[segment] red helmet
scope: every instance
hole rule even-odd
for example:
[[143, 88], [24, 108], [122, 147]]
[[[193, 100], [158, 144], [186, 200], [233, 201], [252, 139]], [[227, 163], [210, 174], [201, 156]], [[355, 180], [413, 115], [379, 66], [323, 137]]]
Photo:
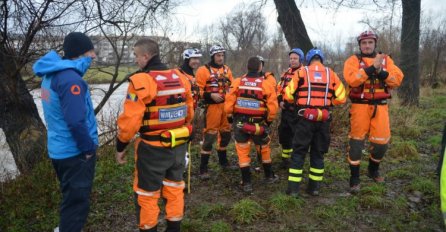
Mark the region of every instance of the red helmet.
[[368, 39], [374, 39], [376, 43], [378, 39], [378, 35], [373, 32], [374, 31], [369, 30], [362, 32], [357, 38], [358, 43], [360, 43], [361, 40]]

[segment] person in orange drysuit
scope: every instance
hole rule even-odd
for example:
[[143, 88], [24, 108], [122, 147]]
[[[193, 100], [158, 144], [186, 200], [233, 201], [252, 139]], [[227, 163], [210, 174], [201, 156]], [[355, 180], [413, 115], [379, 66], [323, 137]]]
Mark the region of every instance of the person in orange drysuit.
[[306, 63], [309, 65], [299, 69], [297, 77], [294, 77], [285, 89], [284, 101], [294, 99], [296, 110], [298, 116], [294, 131], [293, 146], [293, 153], [292, 153], [288, 179], [288, 188], [286, 193], [294, 197], [298, 197], [300, 185], [303, 177], [303, 169], [306, 155], [310, 149], [310, 160], [309, 181], [307, 191], [310, 195], [317, 196], [319, 195], [320, 184], [323, 179], [324, 169], [324, 154], [328, 152], [330, 141], [330, 123], [332, 119], [330, 115], [330, 111], [333, 105], [338, 105], [346, 103], [346, 91], [341, 81], [333, 70], [323, 65], [325, 58], [321, 50], [314, 48], [306, 54]]
[[166, 199], [166, 207], [167, 231], [180, 231], [180, 226], [184, 211], [184, 187], [183, 174], [185, 166], [186, 143], [191, 132], [190, 122], [193, 117], [193, 100], [189, 80], [177, 70], [170, 69], [161, 62], [159, 55], [159, 46], [155, 41], [145, 38], [137, 41], [134, 47], [135, 58], [140, 70], [129, 77], [129, 84], [122, 114], [118, 118], [117, 152], [116, 157], [119, 164], [125, 163], [125, 148], [135, 135], [140, 132], [135, 142], [135, 171], [133, 187], [137, 212], [137, 220], [140, 231], [157, 231], [158, 218], [159, 212], [158, 201], [161, 195]]
[[355, 193], [360, 191], [360, 162], [365, 138], [367, 134], [370, 144], [370, 153], [368, 171], [368, 176], [376, 182], [384, 182], [384, 178], [379, 174], [379, 166], [388, 147], [388, 143], [390, 138], [390, 129], [388, 111], [388, 101], [391, 97], [389, 90], [397, 87], [401, 84], [403, 77], [403, 73], [394, 63], [390, 56], [376, 51], [378, 37], [373, 31], [365, 31], [356, 38], [360, 49], [360, 53], [353, 55], [346, 60], [344, 66], [344, 77], [350, 88], [349, 97], [352, 103], [350, 114], [349, 150], [347, 158], [351, 170], [350, 184], [351, 192]]
[[278, 127], [279, 143], [281, 144], [282, 150], [281, 156], [282, 158], [281, 168], [285, 169], [289, 169], [289, 162], [291, 155], [293, 151], [292, 144], [293, 136], [290, 136], [290, 133], [294, 135], [294, 126], [297, 119], [297, 114], [295, 111], [294, 102], [294, 98], [286, 101], [285, 102], [283, 98], [285, 89], [294, 76], [296, 76], [304, 61], [304, 54], [302, 50], [298, 48], [293, 48], [289, 53], [289, 67], [281, 76], [281, 78], [277, 87], [277, 92], [278, 96], [279, 106], [282, 109], [281, 114], [280, 123]]
[[183, 53], [183, 64], [178, 68], [178, 72], [179, 71], [189, 79], [191, 86], [192, 93], [194, 101], [194, 110], [197, 108], [200, 97], [200, 94], [198, 85], [197, 85], [194, 71], [200, 66], [200, 59], [202, 56], [202, 54], [200, 50], [196, 48], [187, 48]]
[[238, 78], [232, 83], [230, 91], [227, 95], [224, 107], [229, 122], [233, 124], [234, 135], [241, 173], [243, 191], [248, 192], [252, 192], [251, 176], [250, 169], [250, 139], [254, 142], [257, 150], [261, 155], [266, 181], [270, 184], [279, 179], [274, 173], [272, 169], [271, 151], [270, 147], [269, 126], [275, 118], [278, 108], [276, 92], [275, 88], [276, 84], [275, 79], [267, 78], [261, 73], [263, 66], [261, 60], [257, 57], [251, 57], [248, 61], [248, 73], [242, 77]]
[[201, 149], [200, 178], [204, 180], [209, 179], [208, 168], [209, 157], [211, 155], [214, 142], [218, 139], [218, 145], [217, 149], [219, 164], [224, 168], [232, 167], [231, 166], [228, 161], [226, 148], [230, 141], [231, 137], [231, 129], [224, 111], [224, 105], [225, 97], [233, 80], [232, 72], [228, 66], [224, 65], [225, 53], [225, 49], [219, 45], [215, 45], [210, 48], [211, 61], [197, 70], [196, 75], [197, 84], [200, 89], [200, 94], [206, 106], [205, 111], [205, 125], [202, 145]]

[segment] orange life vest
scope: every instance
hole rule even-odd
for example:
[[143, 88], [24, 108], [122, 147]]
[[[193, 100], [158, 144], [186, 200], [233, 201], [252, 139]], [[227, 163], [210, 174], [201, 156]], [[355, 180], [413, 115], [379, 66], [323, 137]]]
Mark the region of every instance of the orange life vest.
[[330, 72], [329, 68], [322, 66], [323, 67], [320, 71], [319, 68], [320, 66], [305, 66], [304, 69], [305, 73], [305, 77], [301, 79], [302, 84], [299, 85], [297, 93], [297, 99], [296, 104], [301, 107], [329, 108], [332, 104], [331, 99], [334, 93], [333, 82], [330, 77]]
[[279, 85], [279, 91], [282, 92], [288, 85], [290, 81], [291, 81], [294, 74], [294, 73], [298, 71], [298, 69], [297, 69], [293, 72], [291, 68], [289, 68], [283, 75], [280, 80]]
[[251, 116], [265, 116], [267, 111], [264, 94], [263, 93], [262, 86], [264, 81], [264, 77], [249, 77], [245, 76], [241, 77], [240, 84], [237, 92], [237, 96], [236, 103], [234, 107], [234, 113], [246, 115]]
[[[362, 103], [362, 102], [366, 103], [370, 101], [377, 100], [383, 100], [391, 98], [391, 95], [388, 90], [387, 86], [385, 82], [374, 77], [369, 77], [363, 84], [357, 87], [351, 87], [350, 91], [349, 96], [353, 103]], [[359, 62], [359, 68], [367, 68], [361, 56], [357, 55]], [[383, 70], [386, 71], [387, 69], [387, 55], [383, 60]]]
[[185, 102], [186, 98], [185, 91], [185, 87], [181, 80], [174, 70], [167, 70], [163, 71], [151, 71], [147, 74], [157, 82], [157, 95], [152, 102], [146, 105], [146, 109], [143, 118], [143, 122], [139, 132], [142, 133], [159, 130], [171, 129], [180, 127], [184, 125], [187, 114], [187, 107]]
[[188, 74], [183, 70], [180, 68], [178, 68], [179, 71], [187, 77], [191, 85], [191, 89], [194, 105], [194, 110], [197, 106], [200, 98], [200, 90], [197, 84], [194, 76]]
[[228, 69], [226, 65], [223, 66], [224, 70], [223, 69], [223, 73], [218, 72], [214, 72], [212, 68], [208, 65], [204, 65], [209, 69], [210, 73], [210, 78], [207, 80], [206, 85], [204, 90], [205, 92], [214, 93], [218, 93], [222, 95], [224, 97], [225, 94], [229, 92], [229, 88], [231, 84], [231, 82], [228, 76]]

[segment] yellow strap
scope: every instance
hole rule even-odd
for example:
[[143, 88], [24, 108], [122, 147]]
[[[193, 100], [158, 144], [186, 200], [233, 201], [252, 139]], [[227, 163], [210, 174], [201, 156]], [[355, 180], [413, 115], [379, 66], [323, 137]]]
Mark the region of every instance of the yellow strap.
[[191, 172], [192, 160], [192, 156], [190, 152], [191, 150], [191, 142], [192, 144], [191, 140], [188, 145], [189, 162], [188, 165], [188, 178], [187, 182], [188, 186], [188, 194], [192, 193], [191, 192]]
[[318, 169], [310, 167], [310, 172], [311, 172], [319, 174], [323, 174], [324, 173], [324, 169]]
[[311, 174], [309, 174], [309, 178], [315, 181], [322, 181], [323, 180], [323, 176], [315, 176]]
[[296, 182], [301, 182], [302, 181], [302, 177], [297, 177], [289, 176], [288, 179], [289, 181]]
[[289, 173], [296, 174], [302, 174], [303, 172], [303, 170], [295, 169], [290, 168], [289, 171]]
[[322, 121], [322, 110], [318, 109], [317, 108], [318, 113], [317, 117], [317, 121]]
[[176, 141], [175, 134], [173, 130], [169, 130], [169, 131], [171, 134], [171, 144], [172, 142], [171, 147], [175, 147], [176, 145]]
[[284, 158], [289, 158], [292, 156], [287, 153], [282, 152], [281, 156]]
[[255, 130], [255, 135], [259, 135], [260, 133], [260, 127], [258, 123], [255, 123], [256, 131]]

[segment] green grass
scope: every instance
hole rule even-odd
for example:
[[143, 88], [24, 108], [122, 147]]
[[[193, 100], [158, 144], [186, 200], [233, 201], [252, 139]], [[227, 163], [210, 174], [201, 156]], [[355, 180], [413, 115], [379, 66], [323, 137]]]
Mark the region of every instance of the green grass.
[[434, 180], [426, 178], [427, 177], [415, 177], [417, 178], [413, 179], [408, 187], [408, 190], [413, 191], [418, 191], [424, 194], [433, 196], [434, 195], [438, 195], [438, 187], [434, 181]]
[[229, 212], [233, 219], [238, 223], [245, 224], [254, 222], [257, 219], [264, 215], [265, 209], [258, 203], [250, 199], [243, 199], [236, 203], [235, 203], [233, 207], [230, 212]]
[[221, 215], [225, 213], [226, 209], [224, 206], [224, 205], [218, 203], [216, 204], [211, 204], [205, 203], [192, 210], [192, 214], [194, 218], [198, 218], [203, 220], [205, 219], [209, 219], [216, 216]]
[[278, 214], [282, 213], [286, 213], [293, 210], [297, 210], [301, 208], [305, 202], [305, 201], [299, 198], [299, 199], [286, 195], [283, 193], [277, 193], [271, 197], [269, 201], [270, 205], [271, 205], [270, 210], [271, 210]]
[[397, 160], [418, 160], [420, 157], [417, 148], [416, 142], [412, 141], [399, 141], [391, 144], [391, 146], [388, 152], [388, 157], [390, 157]]
[[[389, 149], [381, 165], [381, 172], [386, 178], [386, 184], [377, 184], [366, 177], [368, 154], [363, 155], [361, 169], [361, 192], [356, 195], [348, 195], [348, 187], [349, 169], [345, 159], [348, 125], [348, 106], [344, 109], [338, 108], [333, 116], [332, 141], [329, 152], [325, 157], [325, 173], [320, 197], [312, 197], [304, 193], [307, 183], [309, 155], [306, 159], [304, 180], [300, 199], [292, 198], [284, 194], [287, 184], [287, 170], [278, 169], [280, 161], [280, 148], [277, 144], [277, 138], [272, 139], [273, 164], [274, 170], [281, 178], [279, 183], [265, 186], [263, 172], [252, 172], [254, 193], [248, 196], [239, 190], [240, 171], [224, 171], [219, 168], [217, 156], [213, 154], [210, 160], [211, 180], [205, 182], [198, 180], [196, 174], [199, 164], [199, 146], [197, 142], [192, 148], [192, 193], [186, 196], [186, 206], [185, 217], [182, 224], [182, 231], [190, 232], [237, 231], [425, 231], [444, 231], [440, 208], [438, 180], [434, 174], [437, 163], [442, 130], [446, 119], [446, 88], [431, 90], [430, 94], [420, 98], [420, 107], [404, 107], [392, 102], [390, 109], [392, 137]], [[49, 159], [37, 164], [35, 169], [11, 182], [0, 185], [0, 231], [50, 231], [58, 224], [58, 210], [60, 198], [57, 179]], [[114, 159], [114, 147], [104, 147], [99, 150], [100, 155], [97, 166], [92, 196], [91, 211], [84, 231], [133, 231], [137, 230], [134, 209], [132, 185], [134, 164], [131, 148], [128, 152], [128, 163], [124, 165], [117, 165]], [[231, 160], [236, 162], [233, 142], [228, 147]], [[163, 214], [160, 214], [160, 231], [164, 230]], [[413, 196], [421, 195], [420, 202], [413, 202]], [[165, 204], [160, 203], [162, 209]]]
[[134, 66], [123, 66], [119, 67], [118, 71], [115, 71], [115, 67], [111, 66], [107, 66], [109, 67], [93, 67], [88, 70], [84, 77], [87, 82], [91, 84], [95, 84], [108, 83], [112, 80], [113, 76], [113, 75], [117, 74], [117, 78], [116, 81], [120, 81], [124, 79], [127, 75], [132, 73], [136, 71], [138, 67]]
[[227, 223], [223, 221], [216, 221], [211, 225], [210, 232], [230, 232], [232, 231], [231, 226]]

